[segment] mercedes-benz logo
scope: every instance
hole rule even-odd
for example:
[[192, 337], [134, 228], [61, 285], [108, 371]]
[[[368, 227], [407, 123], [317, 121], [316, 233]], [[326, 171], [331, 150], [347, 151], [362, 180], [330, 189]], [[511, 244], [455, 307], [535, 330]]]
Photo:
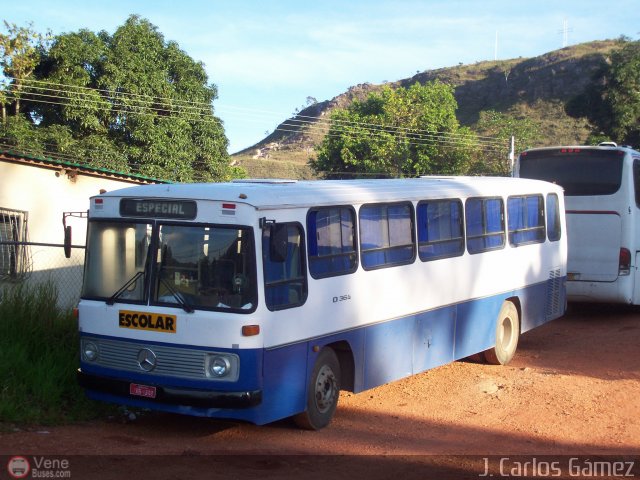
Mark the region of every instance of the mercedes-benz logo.
[[139, 367], [143, 370], [148, 372], [153, 370], [157, 364], [157, 357], [155, 353], [151, 350], [146, 348], [139, 351], [137, 356], [137, 360]]

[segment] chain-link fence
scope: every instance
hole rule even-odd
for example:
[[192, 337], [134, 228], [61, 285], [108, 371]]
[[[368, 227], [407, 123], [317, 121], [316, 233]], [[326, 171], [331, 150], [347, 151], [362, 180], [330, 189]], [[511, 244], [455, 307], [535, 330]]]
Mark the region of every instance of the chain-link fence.
[[58, 293], [58, 306], [63, 309], [72, 308], [78, 303], [81, 291], [85, 248], [78, 246], [72, 247], [70, 258], [66, 258], [63, 244], [50, 244], [34, 242], [0, 242], [0, 256], [4, 259], [0, 263], [0, 289], [9, 288], [23, 283], [34, 284], [50, 281], [56, 288]]

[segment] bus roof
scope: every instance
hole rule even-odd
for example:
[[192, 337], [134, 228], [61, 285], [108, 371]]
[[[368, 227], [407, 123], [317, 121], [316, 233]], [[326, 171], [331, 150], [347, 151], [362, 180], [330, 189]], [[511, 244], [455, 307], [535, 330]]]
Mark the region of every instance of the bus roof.
[[617, 145], [612, 142], [605, 142], [598, 145], [574, 145], [552, 146], [532, 148], [525, 150], [521, 154], [527, 154], [533, 152], [550, 152], [565, 151], [569, 153], [576, 153], [587, 150], [596, 151], [600, 150], [615, 151], [628, 152], [637, 155], [639, 152], [634, 149], [630, 146], [624, 145]]
[[302, 181], [290, 180], [238, 180], [226, 183], [145, 185], [116, 190], [101, 195], [110, 197], [147, 198], [171, 198], [223, 201], [249, 204], [259, 209], [303, 207], [331, 204], [359, 204], [373, 202], [388, 202], [434, 198], [503, 195], [512, 195], [552, 191], [561, 192], [561, 188], [550, 183], [537, 180], [505, 177], [422, 177], [409, 179], [331, 180]]

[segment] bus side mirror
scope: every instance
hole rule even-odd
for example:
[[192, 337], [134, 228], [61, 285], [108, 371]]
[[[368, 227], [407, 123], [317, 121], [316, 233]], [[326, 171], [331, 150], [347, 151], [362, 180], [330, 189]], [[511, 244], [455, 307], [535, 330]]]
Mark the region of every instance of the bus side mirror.
[[269, 225], [270, 233], [270, 249], [269, 253], [271, 262], [283, 262], [286, 260], [288, 252], [288, 229], [286, 224], [279, 224], [275, 223]]
[[67, 225], [64, 229], [64, 253], [66, 258], [70, 258], [71, 256], [72, 233], [72, 227]]

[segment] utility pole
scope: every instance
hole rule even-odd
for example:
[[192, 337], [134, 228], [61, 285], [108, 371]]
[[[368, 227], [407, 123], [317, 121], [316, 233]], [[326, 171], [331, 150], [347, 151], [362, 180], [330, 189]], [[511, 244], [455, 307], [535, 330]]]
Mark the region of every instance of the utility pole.
[[515, 136], [512, 135], [510, 139], [510, 149], [508, 157], [509, 163], [509, 172], [512, 177], [513, 175], [513, 171], [515, 159]]
[[563, 23], [563, 28], [557, 32], [563, 34], [562, 48], [564, 48], [568, 46], [568, 33], [572, 31], [572, 29], [568, 27], [568, 20], [564, 18]]

